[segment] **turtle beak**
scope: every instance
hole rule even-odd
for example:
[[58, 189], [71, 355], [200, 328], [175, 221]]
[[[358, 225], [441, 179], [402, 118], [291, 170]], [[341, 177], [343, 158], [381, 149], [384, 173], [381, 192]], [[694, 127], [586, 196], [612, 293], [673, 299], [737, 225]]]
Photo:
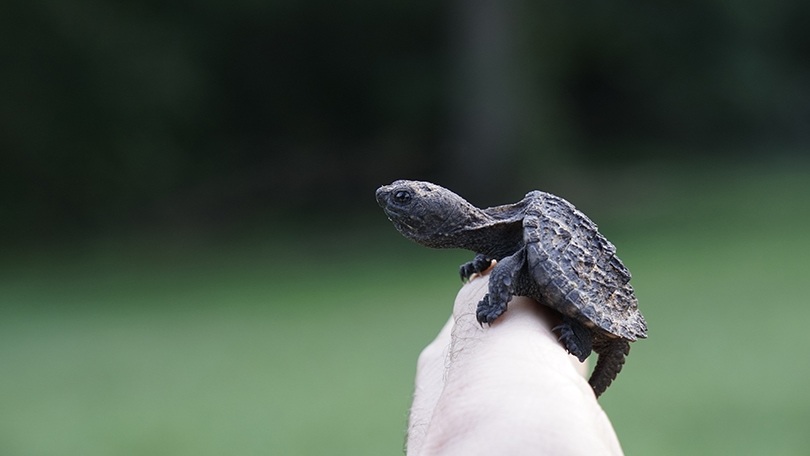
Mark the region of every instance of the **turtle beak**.
[[383, 186], [378, 188], [376, 192], [376, 199], [380, 207], [386, 208], [388, 202], [388, 198], [389, 192], [386, 187], [388, 186]]

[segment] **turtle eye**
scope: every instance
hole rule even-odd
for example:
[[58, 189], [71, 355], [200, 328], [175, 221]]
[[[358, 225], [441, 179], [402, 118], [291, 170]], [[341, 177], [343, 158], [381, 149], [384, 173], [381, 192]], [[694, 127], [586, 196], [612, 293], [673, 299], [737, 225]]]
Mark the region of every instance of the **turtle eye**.
[[403, 190], [399, 190], [401, 191], [397, 191], [394, 195], [393, 198], [396, 203], [402, 204], [406, 204], [410, 202], [412, 198], [411, 193], [407, 191]]

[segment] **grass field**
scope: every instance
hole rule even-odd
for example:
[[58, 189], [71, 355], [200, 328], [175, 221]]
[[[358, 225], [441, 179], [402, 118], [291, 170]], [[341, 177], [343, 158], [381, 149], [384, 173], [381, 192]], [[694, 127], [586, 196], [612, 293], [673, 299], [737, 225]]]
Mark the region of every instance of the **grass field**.
[[[163, 241], [91, 242], [67, 250], [19, 252], [3, 260], [0, 292], [0, 454], [9, 456], [48, 455], [400, 455], [416, 357], [446, 320], [459, 284], [455, 270], [469, 254], [425, 250], [400, 238], [380, 213], [360, 232], [344, 227], [331, 234], [312, 229], [221, 243], [215, 246]], [[668, 173], [630, 203], [583, 208], [599, 223], [633, 273], [636, 290], [649, 325], [649, 339], [635, 343], [623, 373], [601, 399], [628, 455], [732, 454], [737, 455], [799, 455], [810, 449], [810, 394], [807, 390], [810, 368], [805, 350], [810, 312], [807, 295], [810, 247], [810, 167], [743, 167], [736, 170]]]

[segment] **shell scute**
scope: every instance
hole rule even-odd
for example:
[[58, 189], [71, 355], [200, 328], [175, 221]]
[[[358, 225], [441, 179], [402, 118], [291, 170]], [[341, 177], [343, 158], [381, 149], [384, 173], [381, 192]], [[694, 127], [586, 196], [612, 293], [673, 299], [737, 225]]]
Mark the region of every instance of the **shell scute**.
[[629, 271], [615, 254], [616, 248], [598, 230], [597, 225], [568, 202], [563, 199], [547, 193], [536, 191], [528, 193], [523, 225], [529, 271], [539, 287], [548, 305], [567, 315], [592, 323], [607, 332], [631, 340], [646, 336], [646, 324], [638, 309], [638, 302], [629, 283], [631, 276]]

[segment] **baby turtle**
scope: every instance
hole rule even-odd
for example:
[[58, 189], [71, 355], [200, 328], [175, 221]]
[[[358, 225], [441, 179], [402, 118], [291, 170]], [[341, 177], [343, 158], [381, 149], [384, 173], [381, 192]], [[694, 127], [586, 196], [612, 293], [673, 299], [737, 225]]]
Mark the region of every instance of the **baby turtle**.
[[566, 200], [546, 192], [532, 191], [517, 203], [483, 209], [479, 209], [449, 190], [428, 182], [399, 180], [376, 191], [376, 199], [400, 233], [419, 244], [434, 248], [462, 248], [476, 252], [475, 259], [459, 267], [462, 280], [489, 268], [492, 260], [498, 260], [490, 275], [488, 294], [479, 302], [476, 315], [479, 322], [490, 324], [506, 311], [507, 304], [514, 295], [529, 297], [559, 312], [562, 323], [554, 329], [560, 331], [560, 339], [568, 351], [583, 362], [594, 350], [599, 356], [589, 382], [597, 397], [606, 390], [623, 366], [631, 342], [647, 336], [647, 327], [630, 283], [631, 274], [615, 254], [616, 248], [596, 230], [598, 226]]

